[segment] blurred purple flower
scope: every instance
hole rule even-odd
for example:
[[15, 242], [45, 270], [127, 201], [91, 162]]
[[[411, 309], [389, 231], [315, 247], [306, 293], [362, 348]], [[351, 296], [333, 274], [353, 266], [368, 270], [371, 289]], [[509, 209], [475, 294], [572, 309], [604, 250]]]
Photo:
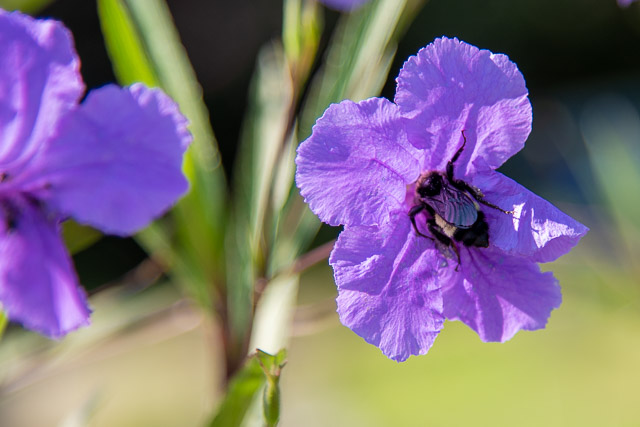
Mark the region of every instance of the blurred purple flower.
[[625, 8], [631, 5], [631, 3], [635, 2], [637, 0], [617, 0], [619, 7], [623, 7]]
[[0, 10], [0, 303], [9, 318], [49, 337], [56, 338], [88, 323], [90, 309], [60, 235], [60, 222], [69, 217], [112, 234], [127, 235], [140, 229], [167, 209], [187, 190], [188, 184], [181, 171], [182, 156], [192, 137], [186, 129], [187, 123], [174, 102], [159, 90], [136, 84], [126, 89], [110, 85], [91, 92], [83, 103], [79, 104], [85, 90], [79, 71], [79, 60], [74, 50], [71, 33], [60, 23], [52, 20], [37, 20], [17, 12], [11, 13]]
[[319, 0], [320, 2], [333, 9], [341, 11], [350, 11], [355, 9], [361, 6], [370, 0]]
[[[312, 135], [298, 148], [296, 182], [311, 210], [329, 225], [345, 225], [330, 257], [338, 289], [337, 306], [341, 321], [390, 358], [401, 362], [411, 355], [426, 354], [442, 327], [444, 319], [461, 320], [476, 331], [483, 341], [507, 341], [520, 329], [533, 330], [544, 327], [551, 311], [562, 303], [560, 289], [551, 272], [542, 273], [537, 263], [552, 261], [570, 250], [588, 229], [512, 180], [494, 170], [523, 147], [531, 129], [532, 114], [524, 79], [515, 65], [506, 56], [479, 49], [455, 39], [440, 38], [406, 61], [397, 79], [395, 103], [379, 97], [355, 103], [347, 100], [330, 106], [314, 126]], [[506, 213], [471, 200], [466, 192], [467, 207], [477, 206], [488, 226], [488, 247], [467, 246], [456, 241], [453, 248], [416, 233], [408, 214], [419, 199], [415, 191], [417, 179], [433, 170], [442, 173], [467, 138], [465, 147], [454, 166], [454, 176], [483, 192], [486, 201], [513, 213]], [[415, 217], [421, 233], [434, 237], [425, 224], [436, 217], [423, 210]], [[457, 209], [454, 198], [444, 209]], [[453, 251], [459, 250], [459, 262]]]

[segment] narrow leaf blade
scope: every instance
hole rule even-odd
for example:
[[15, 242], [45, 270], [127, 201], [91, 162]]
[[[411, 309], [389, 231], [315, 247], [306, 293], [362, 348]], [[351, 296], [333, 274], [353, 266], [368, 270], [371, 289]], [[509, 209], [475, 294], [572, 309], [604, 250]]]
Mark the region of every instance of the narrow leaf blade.
[[234, 377], [230, 383], [224, 399], [220, 405], [216, 414], [209, 424], [210, 427], [233, 427], [241, 425], [244, 418], [251, 406], [257, 394], [265, 384], [266, 378], [259, 361], [256, 357], [251, 357], [244, 366]]

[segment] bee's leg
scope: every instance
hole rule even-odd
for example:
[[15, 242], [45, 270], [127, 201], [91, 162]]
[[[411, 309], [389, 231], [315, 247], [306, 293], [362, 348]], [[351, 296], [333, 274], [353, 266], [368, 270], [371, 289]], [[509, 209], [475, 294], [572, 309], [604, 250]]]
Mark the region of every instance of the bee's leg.
[[459, 251], [454, 241], [445, 234], [443, 233], [441, 228], [437, 225], [434, 219], [428, 219], [427, 225], [429, 230], [438, 241], [435, 243], [442, 245], [439, 249], [442, 254], [447, 258], [451, 258], [451, 254], [446, 252], [451, 247], [456, 256], [458, 262], [455, 270], [457, 271], [460, 264], [460, 258]]
[[500, 211], [506, 214], [514, 215], [514, 211], [507, 211], [485, 200], [484, 197], [485, 197], [481, 190], [461, 180], [453, 180], [452, 183], [455, 187], [459, 189], [467, 192], [473, 196], [478, 202], [484, 205]]
[[506, 211], [484, 199], [484, 194], [477, 188], [468, 184], [462, 180], [455, 179], [454, 174], [454, 167], [455, 163], [461, 154], [466, 144], [466, 137], [463, 130], [461, 131], [463, 138], [463, 144], [448, 163], [447, 162], [446, 173], [447, 177], [454, 187], [460, 190], [465, 191], [472, 195], [478, 202], [492, 208], [500, 211], [506, 214], [514, 214], [514, 211]]
[[461, 262], [460, 257], [459, 251], [456, 244], [453, 241], [451, 245], [456, 255], [457, 259], [457, 264], [455, 270], [457, 272], [459, 268]]
[[462, 145], [457, 151], [452, 158], [447, 164], [446, 170], [446, 174], [450, 181], [455, 181], [454, 174], [454, 167], [455, 163], [458, 159], [465, 147], [466, 143], [466, 137], [464, 133], [464, 130], [462, 130], [463, 143]]
[[483, 199], [478, 199], [476, 198], [479, 202], [487, 206], [500, 211], [506, 214], [511, 215], [515, 214], [515, 211], [510, 211], [504, 210], [501, 208]]
[[417, 229], [416, 218], [415, 220], [416, 215], [425, 209], [424, 205], [422, 204], [418, 204], [420, 205], [416, 205], [411, 208], [408, 214], [410, 218], [411, 222], [416, 233], [420, 236], [433, 240], [433, 238], [424, 234]]

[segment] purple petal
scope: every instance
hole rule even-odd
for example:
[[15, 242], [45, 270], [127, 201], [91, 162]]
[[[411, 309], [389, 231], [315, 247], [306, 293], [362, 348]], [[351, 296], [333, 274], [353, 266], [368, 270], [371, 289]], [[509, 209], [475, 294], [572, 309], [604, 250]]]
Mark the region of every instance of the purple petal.
[[329, 7], [341, 11], [350, 11], [355, 9], [361, 6], [370, 0], [319, 0], [324, 4]]
[[529, 260], [537, 262], [550, 262], [569, 252], [587, 232], [588, 228], [564, 213], [550, 203], [533, 193], [514, 181], [497, 172], [485, 169], [473, 177], [472, 184], [482, 190], [487, 200], [506, 210], [515, 211], [513, 215], [507, 214], [491, 208], [483, 207], [490, 229], [490, 244], [510, 254], [528, 257]]
[[79, 61], [75, 53], [71, 34], [61, 23], [51, 20], [37, 20], [17, 12], [10, 13], [0, 10], [0, 26], [2, 30], [0, 36], [0, 142], [0, 164], [4, 173], [14, 175], [18, 173], [21, 165], [51, 134], [58, 119], [75, 106], [85, 89], [79, 71]]
[[38, 184], [48, 189], [41, 197], [62, 213], [109, 233], [124, 235], [137, 231], [166, 210], [187, 190], [188, 184], [181, 171], [182, 157], [191, 137], [186, 128], [186, 120], [179, 112], [176, 104], [159, 90], [148, 89], [141, 85], [135, 85], [129, 88], [107, 86], [92, 92], [80, 108], [69, 116], [62, 126], [60, 135], [40, 153], [32, 168]]
[[444, 311], [446, 318], [453, 320], [460, 320], [476, 331], [483, 341], [496, 341], [503, 342], [510, 339], [519, 329], [532, 330], [544, 328], [551, 311], [561, 304], [561, 293], [557, 281], [551, 272], [542, 273], [537, 264], [525, 258], [509, 256], [494, 247], [485, 249], [475, 249], [461, 248], [460, 253], [461, 258], [460, 273], [450, 269], [446, 273], [450, 276], [441, 278], [449, 282], [449, 287], [443, 289]]
[[22, 323], [26, 327], [52, 338], [58, 338], [77, 328], [88, 324], [90, 311], [83, 291], [79, 285], [69, 257], [60, 237], [58, 223], [48, 217], [32, 201], [4, 199], [0, 205], [0, 302], [10, 319]]
[[391, 211], [402, 205], [406, 194], [406, 185], [415, 181], [419, 173], [418, 163], [412, 154], [414, 150], [408, 142], [395, 105], [384, 98], [374, 98], [357, 103], [346, 101], [331, 105], [313, 127], [312, 135], [298, 147], [296, 182], [312, 211], [328, 224], [371, 225], [381, 224], [387, 220]]
[[481, 157], [494, 169], [522, 148], [531, 128], [532, 119], [531, 106], [527, 97], [528, 93], [522, 74], [507, 56], [480, 49], [455, 39], [441, 38], [424, 48], [406, 61], [397, 79], [398, 84], [395, 101], [406, 120], [408, 138], [415, 146], [427, 151], [427, 159], [422, 166], [424, 170], [444, 170], [446, 163], [462, 144], [462, 130], [466, 132], [467, 144], [458, 163], [467, 174], [473, 171], [473, 159]]
[[359, 226], [346, 226], [336, 243], [329, 262], [333, 266], [339, 294], [337, 299], [338, 311], [341, 321], [368, 342], [379, 347], [386, 356], [397, 361], [404, 361], [411, 355], [426, 354], [443, 325], [441, 290], [436, 278], [439, 257], [431, 241], [416, 235], [405, 212], [399, 211], [393, 214], [390, 222], [379, 227]]
[[618, 6], [625, 8], [630, 6], [635, 0], [617, 0]]

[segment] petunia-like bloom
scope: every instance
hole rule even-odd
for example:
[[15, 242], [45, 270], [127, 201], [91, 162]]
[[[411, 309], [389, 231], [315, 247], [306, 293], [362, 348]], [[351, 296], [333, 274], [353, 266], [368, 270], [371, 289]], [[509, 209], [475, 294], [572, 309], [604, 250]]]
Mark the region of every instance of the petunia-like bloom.
[[365, 4], [368, 0], [319, 0], [320, 2], [333, 9], [340, 11], [351, 11]]
[[[551, 272], [541, 272], [538, 263], [552, 261], [571, 250], [588, 229], [517, 183], [494, 170], [522, 148], [531, 130], [532, 112], [523, 76], [507, 56], [479, 49], [456, 39], [440, 38], [408, 59], [399, 74], [394, 104], [383, 98], [372, 98], [356, 103], [347, 100], [329, 107], [315, 125], [311, 136], [298, 147], [296, 182], [311, 210], [329, 225], [345, 225], [330, 256], [338, 291], [337, 310], [343, 323], [396, 362], [428, 351], [446, 319], [460, 320], [476, 331], [483, 341], [508, 341], [517, 331], [544, 328], [551, 311], [562, 303], [559, 285]], [[420, 177], [446, 174], [449, 161], [453, 167], [453, 178], [467, 186], [465, 191], [448, 188], [453, 197], [432, 203], [431, 209], [414, 209], [422, 204], [415, 188]], [[456, 227], [465, 228], [474, 221], [487, 224], [486, 240], [470, 246], [445, 235]], [[483, 194], [471, 199], [475, 187]], [[431, 230], [445, 236], [443, 243]], [[465, 224], [464, 215], [471, 215], [472, 221]], [[416, 227], [411, 222], [410, 213], [415, 214]]]
[[57, 338], [89, 322], [90, 309], [60, 235], [60, 222], [69, 217], [112, 234], [128, 235], [140, 229], [171, 206], [189, 187], [181, 171], [183, 153], [191, 140], [186, 120], [179, 112], [176, 104], [159, 90], [147, 88], [138, 84], [125, 88], [109, 85], [91, 92], [80, 105], [85, 89], [79, 70], [79, 60], [74, 50], [71, 34], [62, 24], [53, 20], [37, 20], [17, 12], [11, 13], [0, 10], [0, 305], [10, 319], [52, 338]]

